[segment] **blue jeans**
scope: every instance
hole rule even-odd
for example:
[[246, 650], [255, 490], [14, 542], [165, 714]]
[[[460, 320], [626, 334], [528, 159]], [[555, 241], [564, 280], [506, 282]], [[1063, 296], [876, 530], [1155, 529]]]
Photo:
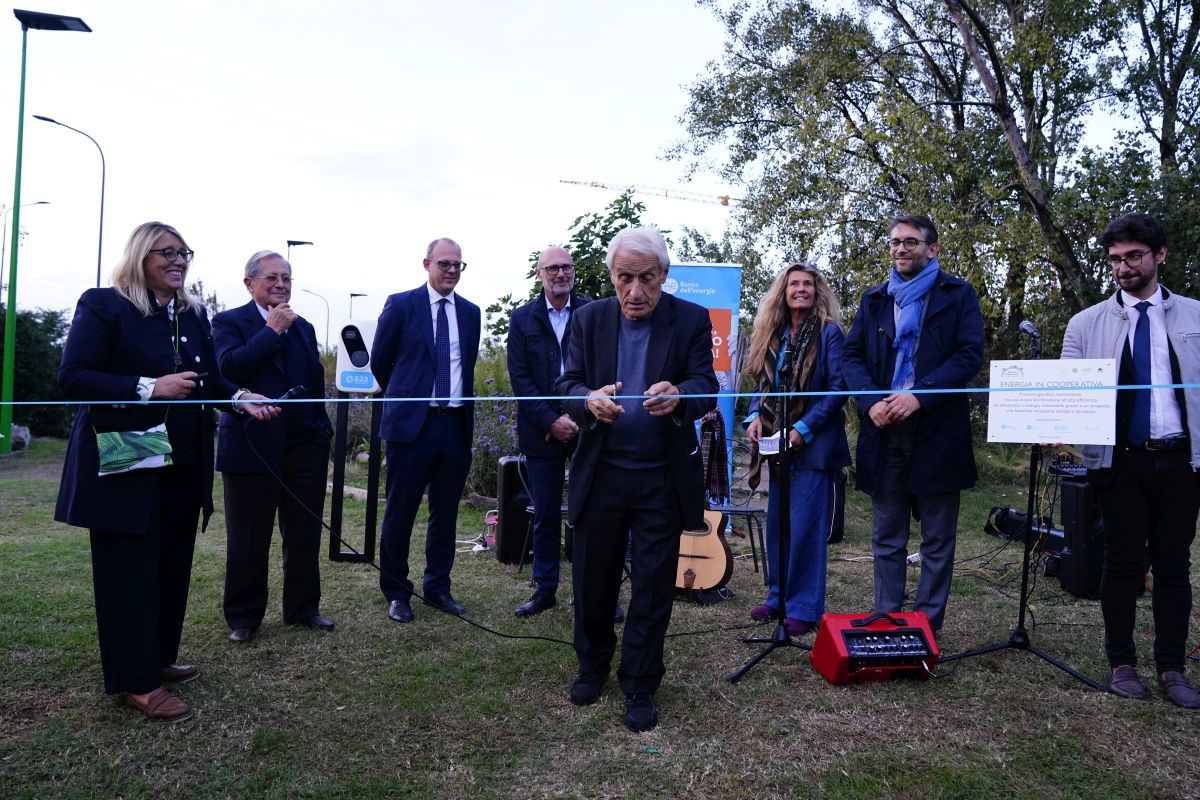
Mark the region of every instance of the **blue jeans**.
[[[826, 547], [831, 526], [837, 470], [806, 470], [793, 468], [788, 482], [790, 526], [789, 551], [786, 563], [784, 597], [785, 617], [811, 622], [819, 621], [824, 612], [824, 600], [826, 585]], [[769, 590], [765, 603], [778, 609], [780, 591], [778, 570], [774, 568], [778, 564], [781, 490], [777, 477], [771, 474], [766, 527], [767, 570]]]

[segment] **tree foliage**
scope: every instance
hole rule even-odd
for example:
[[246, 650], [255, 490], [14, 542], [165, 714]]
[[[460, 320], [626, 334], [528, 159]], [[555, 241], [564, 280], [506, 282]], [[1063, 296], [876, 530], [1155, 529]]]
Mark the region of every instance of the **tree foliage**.
[[[16, 405], [13, 410], [13, 420], [15, 424], [28, 426], [35, 435], [64, 437], [67, 433], [74, 413], [74, 406], [61, 404], [64, 398], [57, 386], [56, 375], [69, 322], [65, 310], [34, 309], [30, 310], [18, 310], [15, 327], [16, 339], [14, 351], [13, 399], [18, 403], [31, 402], [36, 405]], [[0, 348], [3, 344], [6, 308], [0, 305]]]
[[[561, 245], [571, 254], [575, 265], [575, 290], [591, 299], [613, 295], [613, 290], [604, 260], [608, 244], [620, 230], [641, 224], [641, 218], [645, 210], [644, 204], [633, 199], [633, 189], [623, 192], [600, 212], [589, 212], [576, 217], [569, 227], [570, 234], [566, 243]], [[526, 279], [534, 282], [528, 294], [516, 300], [511, 292], [486, 308], [486, 328], [493, 341], [505, 339], [508, 329], [508, 322], [514, 309], [542, 293], [542, 284], [534, 278], [541, 249], [531, 251]]]
[[[1108, 269], [1093, 241], [1108, 219], [1124, 210], [1145, 209], [1160, 214], [1171, 231], [1174, 256], [1168, 274], [1184, 291], [1200, 271], [1193, 242], [1200, 237], [1195, 201], [1196, 38], [1192, 29], [1197, 0], [1127, 6], [1091, 0], [863, 0], [847, 9], [807, 0], [719, 3], [703, 0], [726, 25], [725, 53], [692, 86], [684, 120], [690, 137], [674, 152], [697, 160], [720, 152], [725, 179], [745, 185], [734, 234], [762, 249], [827, 263], [849, 312], [863, 289], [886, 275], [885, 223], [897, 211], [928, 213], [939, 226], [943, 265], [975, 283], [983, 302], [987, 332], [997, 354], [1017, 349], [1019, 322], [1033, 316], [1049, 331], [1060, 331], [1071, 313], [1097, 300], [1108, 285]], [[1104, 112], [1140, 122], [1104, 151], [1085, 147], [1086, 126]]]

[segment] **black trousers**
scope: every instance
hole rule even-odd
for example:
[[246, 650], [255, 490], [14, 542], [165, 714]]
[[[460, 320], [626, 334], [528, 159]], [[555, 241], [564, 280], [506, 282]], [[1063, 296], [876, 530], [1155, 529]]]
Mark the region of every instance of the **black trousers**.
[[648, 469], [625, 469], [601, 463], [597, 466], [587, 503], [578, 517], [573, 540], [573, 571], [575, 606], [574, 640], [580, 671], [607, 676], [615, 648], [614, 615], [618, 600], [623, 564], [631, 537], [631, 597], [624, 624], [621, 660], [617, 675], [624, 693], [655, 693], [665, 672], [663, 653], [665, 635], [671, 617], [682, 526], [667, 467]]
[[465, 412], [444, 417], [430, 412], [418, 436], [410, 443], [387, 442], [386, 502], [380, 541], [380, 587], [387, 600], [409, 600], [415, 587], [409, 577], [409, 558], [412, 530], [422, 497], [427, 488], [429, 514], [425, 539], [426, 565], [423, 576], [423, 594], [449, 593], [451, 589], [451, 572], [455, 558], [458, 507], [469, 473], [472, 455], [467, 437]]
[[1148, 551], [1153, 577], [1154, 656], [1158, 671], [1183, 671], [1192, 596], [1190, 580], [1190, 548], [1194, 538], [1200, 501], [1200, 484], [1189, 463], [1189, 451], [1161, 452], [1117, 449], [1112, 470], [1098, 470], [1089, 475], [1098, 494], [1105, 525], [1105, 552], [1101, 586], [1101, 604], [1105, 627], [1105, 651], [1111, 666], [1134, 665], [1137, 659], [1134, 635], [1137, 593], [1142, 584], [1145, 556]]
[[196, 532], [201, 509], [202, 468], [195, 464], [172, 466], [154, 470], [158, 478], [157, 496], [144, 499], [157, 505], [151, 528], [140, 535], [90, 529], [91, 550], [98, 635], [106, 693], [148, 693], [162, 685], [160, 669], [177, 661], [188, 595]]
[[321, 430], [288, 447], [278, 479], [271, 474], [223, 474], [227, 548], [223, 609], [229, 628], [259, 628], [265, 614], [268, 598], [268, 571], [271, 540], [277, 513], [282, 543], [283, 563], [283, 618], [285, 622], [301, 622], [317, 614], [321, 595], [319, 565], [323, 513], [326, 490], [330, 444], [328, 436]]

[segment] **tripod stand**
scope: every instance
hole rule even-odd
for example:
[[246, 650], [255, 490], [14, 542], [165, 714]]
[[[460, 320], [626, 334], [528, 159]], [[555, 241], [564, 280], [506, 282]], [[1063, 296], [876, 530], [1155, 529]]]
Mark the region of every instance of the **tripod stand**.
[[[777, 649], [782, 648], [812, 649], [810, 645], [793, 641], [785, 625], [786, 613], [787, 567], [790, 548], [791, 527], [790, 504], [790, 436], [791, 428], [786, 417], [787, 395], [778, 392], [774, 398], [775, 417], [779, 422], [779, 453], [771, 462], [771, 473], [777, 479], [776, 487], [780, 492], [778, 504], [779, 513], [776, 554], [778, 608], [775, 613], [776, 623], [771, 637], [741, 637], [742, 642], [756, 644], [767, 644], [766, 648], [749, 660], [726, 679], [730, 683], [736, 683], [761, 661]], [[790, 386], [791, 366], [786, 350], [779, 372], [778, 386]]]
[[[1107, 692], [1107, 688], [1033, 645], [1026, 627], [1026, 618], [1029, 595], [1030, 559], [1034, 544], [1033, 530], [1036, 508], [1035, 501], [1041, 464], [1042, 447], [1036, 443], [1030, 445], [1027, 511], [1023, 534], [1024, 543], [1022, 561], [1022, 571], [1018, 620], [1007, 641], [986, 645], [941, 658], [941, 664], [1008, 649], [1027, 651], [1084, 683], [1097, 690]], [[1024, 322], [1020, 329], [1030, 336], [1030, 357], [1038, 360], [1041, 356], [1040, 335], [1030, 322]]]

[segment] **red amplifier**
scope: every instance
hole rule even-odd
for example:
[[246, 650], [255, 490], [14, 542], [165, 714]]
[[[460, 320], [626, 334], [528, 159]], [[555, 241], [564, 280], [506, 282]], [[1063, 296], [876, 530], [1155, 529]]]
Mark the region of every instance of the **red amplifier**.
[[939, 656], [939, 651], [925, 612], [916, 611], [900, 615], [882, 613], [864, 614], [825, 614], [821, 619], [817, 636], [809, 657], [813, 668], [834, 684], [860, 683], [909, 678], [927, 680]]

